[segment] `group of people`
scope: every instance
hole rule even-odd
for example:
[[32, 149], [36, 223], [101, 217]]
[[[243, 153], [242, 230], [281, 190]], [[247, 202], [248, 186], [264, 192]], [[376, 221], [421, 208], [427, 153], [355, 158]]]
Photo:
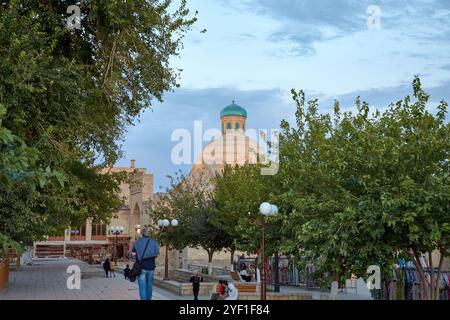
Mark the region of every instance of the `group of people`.
[[[136, 263], [139, 264], [140, 273], [134, 278], [135, 266], [132, 270], [128, 264], [124, 271], [124, 278], [132, 281], [136, 278], [138, 281], [140, 300], [152, 300], [155, 264], [155, 260], [160, 254], [160, 249], [157, 241], [150, 238], [150, 228], [147, 227], [142, 229], [142, 237], [137, 240], [132, 250], [132, 254], [136, 259]], [[211, 296], [211, 300], [237, 300], [238, 296], [238, 290], [233, 284], [221, 279], [216, 288], [216, 293]], [[115, 271], [116, 261], [107, 257], [103, 263], [103, 268], [107, 277], [115, 277]], [[197, 273], [190, 278], [193, 288], [194, 300], [198, 300], [198, 296], [200, 291], [200, 284], [204, 279]], [[241, 271], [241, 277], [251, 280], [251, 275], [246, 274], [246, 266]]]
[[244, 264], [242, 267], [241, 271], [239, 273], [240, 277], [245, 281], [247, 282], [251, 282], [252, 280], [252, 272], [247, 271], [248, 267]]
[[[132, 250], [131, 255], [136, 257], [136, 262], [140, 267], [140, 271], [139, 275], [135, 276], [133, 274], [129, 264], [127, 264], [124, 270], [124, 278], [134, 282], [137, 278], [139, 289], [139, 295], [141, 300], [152, 300], [155, 260], [160, 254], [160, 249], [157, 241], [150, 238], [150, 228], [143, 228], [142, 237], [137, 240]], [[116, 262], [108, 256], [104, 261], [102, 266], [105, 272], [106, 277], [115, 277], [115, 272]]]
[[219, 279], [216, 289], [216, 293], [212, 293], [211, 300], [237, 300], [239, 291], [238, 290], [232, 283], [230, 283], [226, 280]]
[[116, 264], [114, 260], [115, 259], [109, 259], [109, 257], [107, 257], [103, 263], [103, 268], [105, 272], [106, 276], [106, 278], [111, 277], [115, 277], [115, 270]]

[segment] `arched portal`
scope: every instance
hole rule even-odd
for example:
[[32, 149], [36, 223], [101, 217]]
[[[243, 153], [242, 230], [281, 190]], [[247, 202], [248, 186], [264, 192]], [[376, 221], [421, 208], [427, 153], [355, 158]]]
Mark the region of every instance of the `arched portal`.
[[136, 225], [140, 225], [141, 210], [140, 209], [139, 205], [136, 203], [131, 213], [131, 230], [135, 232], [136, 230], [134, 229]]

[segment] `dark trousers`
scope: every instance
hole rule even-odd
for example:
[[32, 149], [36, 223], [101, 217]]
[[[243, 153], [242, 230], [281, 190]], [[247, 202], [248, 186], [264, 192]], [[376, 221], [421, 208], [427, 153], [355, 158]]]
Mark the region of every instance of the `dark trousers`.
[[199, 289], [201, 288], [197, 287], [193, 287], [194, 300], [199, 300], [198, 297], [199, 293]]
[[247, 282], [251, 282], [252, 276], [248, 275], [250, 276], [245, 276], [241, 275], [242, 279], [246, 281]]

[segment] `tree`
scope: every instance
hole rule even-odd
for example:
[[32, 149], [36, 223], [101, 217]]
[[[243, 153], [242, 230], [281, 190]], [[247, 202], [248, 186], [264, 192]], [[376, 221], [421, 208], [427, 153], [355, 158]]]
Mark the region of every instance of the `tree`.
[[7, 0], [0, 3], [0, 102], [6, 109], [2, 125], [26, 145], [35, 158], [34, 170], [45, 172], [59, 172], [58, 177], [36, 187], [23, 181], [13, 181], [13, 187], [0, 189], [2, 232], [19, 240], [27, 234], [28, 240], [38, 240], [44, 235], [61, 232], [66, 228], [92, 218], [106, 223], [121, 204], [118, 194], [120, 184], [126, 177], [121, 174], [108, 173], [104, 169], [113, 165], [121, 155], [119, 143], [127, 125], [131, 125], [143, 110], [150, 107], [155, 100], [162, 101], [163, 93], [175, 87], [179, 72], [169, 67], [169, 59], [178, 54], [183, 36], [195, 21], [190, 15], [184, 0], [174, 12], [169, 7], [173, 1], [108, 1], [104, 0], [82, 1], [78, 3], [82, 13], [81, 30], [66, 28], [66, 10], [71, 2], [56, 0], [42, 1]]
[[[53, 179], [59, 182], [61, 188], [64, 184], [64, 178], [60, 172], [53, 171], [48, 167], [44, 170], [36, 166], [36, 161], [38, 158], [38, 151], [34, 148], [29, 147], [18, 137], [14, 135], [11, 131], [4, 127], [2, 121], [6, 111], [4, 107], [0, 103], [0, 206], [1, 210], [0, 221], [0, 245], [3, 245], [4, 249], [12, 246], [17, 249], [18, 242], [11, 239], [20, 239], [22, 243], [28, 244], [32, 242], [32, 236], [36, 223], [32, 220], [33, 212], [29, 209], [37, 205], [36, 200], [36, 187], [42, 188]], [[2, 252], [6, 254], [7, 250]]]
[[[437, 107], [436, 115], [429, 112], [427, 107], [429, 96], [422, 88], [420, 79], [416, 77], [413, 82], [413, 91], [416, 101], [412, 102], [410, 96], [392, 105], [385, 114], [380, 124], [387, 142], [392, 148], [388, 160], [386, 168], [390, 170], [389, 182], [384, 185], [380, 195], [380, 201], [384, 212], [383, 219], [390, 233], [390, 239], [404, 255], [413, 259], [420, 276], [425, 299], [439, 299], [439, 281], [444, 258], [450, 256], [450, 182], [449, 184], [450, 125], [446, 120], [448, 105], [444, 100]], [[427, 254], [431, 270], [431, 282], [426, 281], [424, 268], [420, 262], [420, 257]], [[437, 251], [440, 257], [437, 268], [433, 268], [435, 262], [432, 258], [432, 251]]]
[[276, 199], [287, 213], [283, 222], [283, 233], [286, 240], [284, 248], [294, 254], [313, 260], [321, 273], [331, 271], [335, 280], [344, 279], [352, 273], [364, 276], [366, 267], [379, 264], [386, 280], [397, 258], [404, 256], [414, 258], [429, 298], [437, 298], [437, 277], [428, 288], [418, 261], [420, 254], [439, 250], [442, 257], [449, 254], [448, 229], [450, 223], [448, 177], [449, 125], [444, 123], [448, 105], [442, 101], [435, 116], [426, 110], [427, 95], [421, 88], [420, 81], [417, 77], [413, 82], [415, 103], [410, 103], [410, 97], [391, 105], [383, 114], [376, 110], [371, 116], [368, 104], [357, 99], [356, 103], [357, 113], [346, 112], [341, 114], [338, 101], [335, 103], [333, 120], [328, 114], [319, 114], [317, 99], [305, 103], [304, 92], [292, 92], [297, 105], [296, 127], [292, 128], [286, 121], [282, 123], [283, 133], [281, 137], [280, 170], [274, 178], [279, 191]]
[[169, 241], [174, 247], [179, 248], [190, 247], [195, 248], [202, 247], [208, 254], [208, 271], [210, 275], [212, 271], [212, 262], [214, 253], [230, 247], [232, 240], [226, 231], [216, 226], [213, 222], [215, 218], [216, 208], [216, 204], [212, 195], [210, 180], [201, 175], [194, 177], [187, 177], [180, 173], [171, 178], [171, 183], [165, 194], [161, 194], [152, 203], [150, 214], [155, 224], [158, 219], [168, 218], [172, 219], [175, 218], [179, 220], [179, 225], [168, 235]]

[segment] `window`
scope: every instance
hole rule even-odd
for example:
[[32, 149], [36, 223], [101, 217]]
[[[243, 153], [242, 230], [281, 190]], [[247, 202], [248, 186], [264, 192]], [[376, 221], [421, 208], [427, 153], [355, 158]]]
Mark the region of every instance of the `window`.
[[239, 122], [236, 122], [235, 125], [235, 130], [239, 130], [240, 129], [240, 125]]
[[92, 227], [92, 236], [106, 236], [106, 234], [107, 226], [104, 224], [93, 224]]
[[71, 235], [74, 236], [86, 236], [86, 226], [85, 224], [77, 228], [72, 228], [70, 232]]
[[227, 129], [231, 129], [231, 124], [229, 121], [226, 126]]

